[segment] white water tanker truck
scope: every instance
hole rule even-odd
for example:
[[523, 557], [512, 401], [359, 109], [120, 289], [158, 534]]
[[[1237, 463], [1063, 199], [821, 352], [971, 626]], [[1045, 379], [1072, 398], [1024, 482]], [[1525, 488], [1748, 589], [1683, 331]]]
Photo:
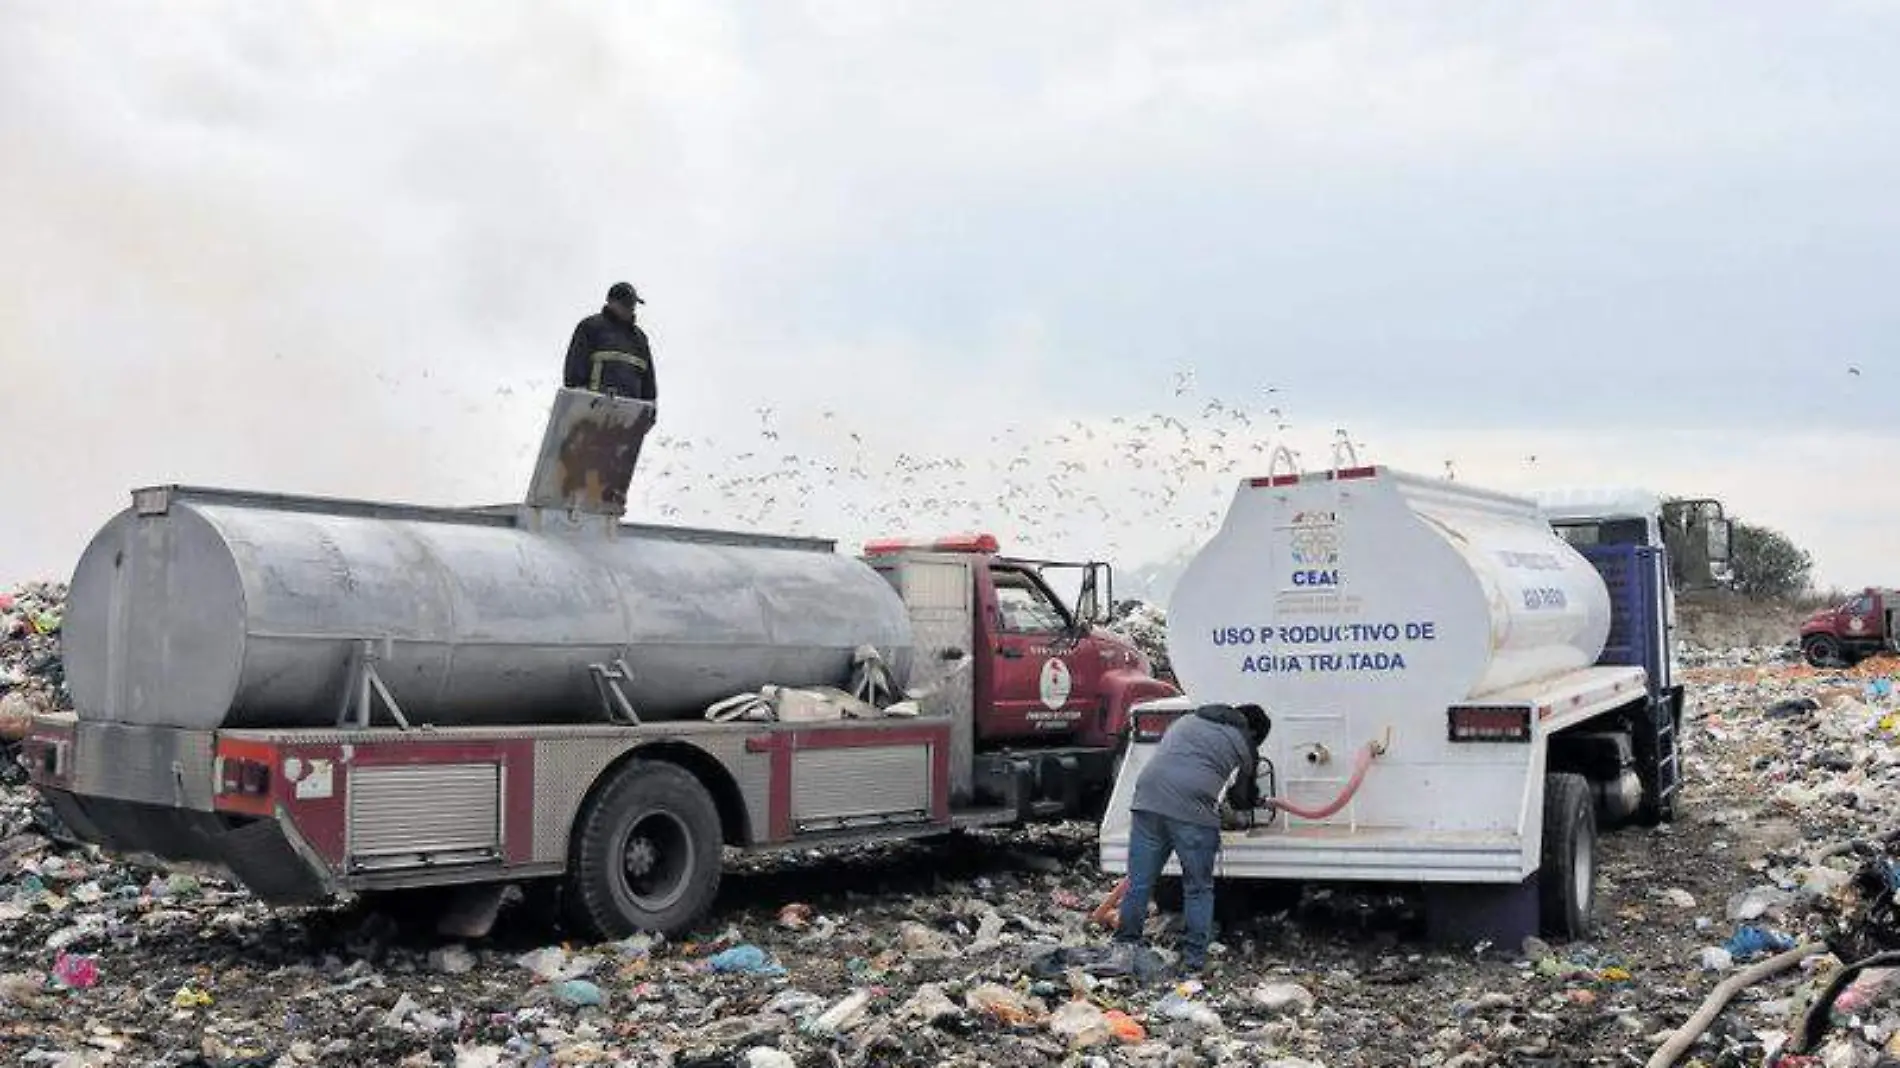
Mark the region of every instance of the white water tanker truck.
[[[34, 783], [77, 835], [116, 850], [223, 866], [268, 903], [310, 903], [341, 893], [463, 886], [470, 935], [492, 920], [505, 884], [557, 885], [569, 920], [586, 935], [684, 930], [712, 903], [726, 845], [754, 851], [899, 838], [1100, 811], [1131, 705], [1174, 693], [1133, 646], [1093, 625], [1113, 598], [1108, 566], [1012, 559], [988, 535], [871, 543], [861, 559], [838, 554], [827, 541], [628, 524], [620, 520], [651, 405], [570, 389], [559, 393], [525, 504], [455, 510], [166, 486], [143, 490], [96, 535], [75, 569], [62, 639], [76, 713], [37, 717], [22, 752]], [[1044, 577], [1060, 567], [1080, 569], [1078, 605], [1064, 605]]]
[[1236, 815], [1224, 836], [1216, 876], [1279, 892], [1310, 882], [1373, 881], [1424, 885], [1428, 927], [1440, 937], [1517, 939], [1538, 929], [1557, 936], [1582, 936], [1591, 924], [1597, 828], [1632, 818], [1654, 822], [1671, 817], [1679, 790], [1682, 695], [1671, 666], [1670, 546], [1694, 541], [1698, 586], [1726, 561], [1727, 524], [1714, 502], [1647, 503], [1650, 515], [1629, 513], [1630, 492], [1560, 493], [1548, 513], [1531, 500], [1355, 464], [1320, 473], [1271, 475], [1241, 483], [1221, 529], [1193, 560], [1175, 590], [1168, 613], [1168, 648], [1185, 695], [1137, 707], [1135, 734], [1102, 825], [1099, 854], [1106, 871], [1126, 871], [1133, 785], [1169, 724], [1194, 707], [1211, 702], [1259, 704], [1274, 724], [1261, 752], [1258, 808]]

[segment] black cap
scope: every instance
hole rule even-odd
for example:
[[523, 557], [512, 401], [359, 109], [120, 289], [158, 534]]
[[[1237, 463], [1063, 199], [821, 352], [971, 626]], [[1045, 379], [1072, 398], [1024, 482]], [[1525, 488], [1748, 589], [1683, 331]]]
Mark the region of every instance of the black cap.
[[1248, 732], [1253, 736], [1256, 746], [1266, 740], [1271, 730], [1271, 719], [1261, 706], [1252, 703], [1235, 706], [1248, 723]]
[[644, 303], [633, 286], [625, 281], [613, 284], [608, 291], [606, 299], [610, 302], [620, 302], [636, 304]]

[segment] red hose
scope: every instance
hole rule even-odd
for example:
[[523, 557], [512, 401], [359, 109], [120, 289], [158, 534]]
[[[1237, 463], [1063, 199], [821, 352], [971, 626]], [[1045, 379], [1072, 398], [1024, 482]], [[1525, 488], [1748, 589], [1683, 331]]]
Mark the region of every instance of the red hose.
[[[1306, 820], [1322, 820], [1336, 813], [1350, 802], [1364, 781], [1373, 759], [1383, 751], [1384, 745], [1376, 740], [1365, 744], [1357, 758], [1352, 776], [1340, 794], [1331, 803], [1316, 809], [1303, 808], [1283, 798], [1271, 798], [1264, 804]], [[1128, 888], [1129, 880], [1125, 875], [1091, 914], [1090, 922], [1113, 929], [1118, 926], [1117, 910]]]
[[1349, 803], [1364, 781], [1378, 746], [1376, 742], [1367, 744], [1359, 753], [1352, 776], [1340, 794], [1325, 806], [1315, 809], [1303, 808], [1283, 798], [1270, 798], [1265, 804], [1303, 819], [1312, 820], [1322, 820], [1336, 813]]

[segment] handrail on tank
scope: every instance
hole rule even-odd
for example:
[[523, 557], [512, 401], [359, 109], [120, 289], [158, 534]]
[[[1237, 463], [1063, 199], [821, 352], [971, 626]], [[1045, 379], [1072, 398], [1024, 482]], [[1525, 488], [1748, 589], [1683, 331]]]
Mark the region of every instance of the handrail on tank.
[[[1341, 430], [1332, 446], [1332, 473], [1336, 478], [1341, 472], [1361, 467], [1356, 448], [1345, 431]], [[1342, 452], [1347, 462], [1341, 462]]]
[[1282, 460], [1288, 468], [1288, 473], [1297, 478], [1302, 474], [1298, 467], [1297, 457], [1289, 447], [1283, 443], [1276, 446], [1270, 455], [1267, 477], [1270, 480], [1279, 477]]

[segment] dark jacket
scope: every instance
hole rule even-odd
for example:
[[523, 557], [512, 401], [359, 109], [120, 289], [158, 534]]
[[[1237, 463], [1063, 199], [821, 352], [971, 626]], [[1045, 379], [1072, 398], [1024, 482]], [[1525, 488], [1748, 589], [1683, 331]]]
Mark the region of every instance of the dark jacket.
[[1236, 809], [1253, 809], [1257, 768], [1257, 747], [1264, 738], [1256, 738], [1245, 714], [1230, 705], [1208, 705], [1171, 725], [1137, 780], [1131, 808], [1198, 825], [1220, 827], [1219, 802], [1228, 779], [1239, 772], [1233, 801]]
[[588, 389], [649, 401], [657, 401], [657, 378], [649, 342], [643, 330], [635, 323], [623, 322], [605, 309], [600, 313], [585, 318], [576, 326], [565, 361], [564, 385], [570, 388]]

